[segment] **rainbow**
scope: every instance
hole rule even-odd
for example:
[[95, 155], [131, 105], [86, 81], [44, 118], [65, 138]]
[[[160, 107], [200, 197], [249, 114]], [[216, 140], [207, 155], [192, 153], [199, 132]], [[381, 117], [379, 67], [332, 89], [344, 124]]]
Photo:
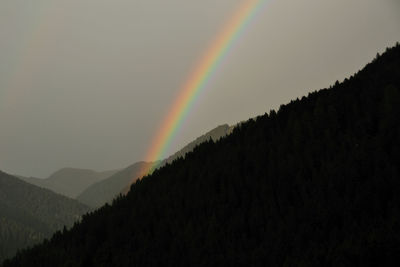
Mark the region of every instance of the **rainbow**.
[[23, 107], [23, 101], [30, 98], [29, 97], [32, 80], [34, 79], [36, 72], [41, 68], [35, 60], [38, 57], [46, 57], [46, 52], [39, 45], [40, 41], [47, 38], [48, 30], [46, 22], [53, 19], [51, 7], [39, 3], [35, 4], [30, 4], [30, 11], [28, 16], [24, 17], [26, 20], [26, 29], [22, 36], [22, 42], [14, 47], [16, 58], [15, 62], [8, 67], [9, 73], [5, 76], [4, 87], [0, 88], [0, 116], [3, 111], [18, 105]]
[[152, 164], [147, 164], [140, 172], [139, 177], [151, 173], [158, 165], [159, 160], [163, 159], [172, 140], [181, 126], [191, 107], [201, 91], [205, 88], [213, 75], [221, 64], [224, 58], [258, 12], [267, 1], [265, 0], [244, 0], [243, 2], [206, 52], [204, 57], [200, 61], [194, 71], [186, 81], [164, 120], [152, 143], [145, 158], [146, 161], [153, 162]]

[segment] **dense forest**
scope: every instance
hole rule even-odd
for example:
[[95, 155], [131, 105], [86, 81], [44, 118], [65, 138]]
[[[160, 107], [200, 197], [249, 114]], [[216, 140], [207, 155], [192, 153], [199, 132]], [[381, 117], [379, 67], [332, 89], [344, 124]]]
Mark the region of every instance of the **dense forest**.
[[104, 180], [94, 184], [82, 192], [77, 198], [77, 200], [93, 208], [98, 208], [103, 205], [107, 203], [111, 203], [114, 198], [117, 197], [126, 186], [130, 185], [133, 179], [138, 179], [138, 174], [146, 165], [150, 165], [152, 163], [141, 162], [137, 162], [118, 172]]
[[78, 221], [84, 213], [89, 211], [88, 207], [76, 201], [54, 193], [48, 190], [27, 183], [16, 177], [12, 176], [0, 171], [0, 262], [9, 257], [14, 256], [18, 249], [24, 248], [38, 243], [51, 236], [55, 231], [63, 229], [64, 226], [72, 226], [74, 222]]
[[[144, 162], [137, 162], [122, 170], [117, 172], [108, 178], [94, 184], [89, 187], [80, 194], [77, 198], [79, 201], [93, 208], [98, 208], [102, 206], [106, 203], [111, 203], [113, 199], [121, 193], [126, 194], [129, 190], [131, 184], [140, 178], [140, 172], [145, 165], [151, 165], [154, 163]], [[180, 157], [184, 157], [186, 153], [190, 152], [198, 145], [209, 140], [210, 138], [215, 141], [230, 133], [231, 129], [234, 128], [226, 124], [217, 127], [203, 135], [197, 138], [166, 159], [156, 163], [159, 167], [163, 166], [167, 163], [170, 163]]]
[[376, 58], [361, 71], [343, 82], [296, 100], [264, 115], [240, 124], [230, 135], [215, 142], [211, 140], [198, 146], [184, 158], [180, 158], [133, 184], [129, 194], [87, 215], [70, 230], [56, 233], [51, 239], [4, 262], [3, 267], [32, 266], [214, 266], [387, 266], [400, 261], [400, 44]]

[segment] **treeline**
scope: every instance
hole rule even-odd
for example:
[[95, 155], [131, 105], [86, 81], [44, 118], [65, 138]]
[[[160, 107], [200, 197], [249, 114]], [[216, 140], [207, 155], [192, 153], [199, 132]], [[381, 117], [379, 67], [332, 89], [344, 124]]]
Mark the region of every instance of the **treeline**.
[[15, 255], [18, 250], [24, 248], [40, 243], [45, 238], [49, 238], [58, 230], [62, 230], [64, 226], [72, 226], [74, 222], [78, 221], [83, 214], [89, 211], [88, 207], [76, 201], [54, 193], [50, 191], [27, 183], [16, 177], [12, 176], [0, 171], [0, 261]]
[[30, 266], [221, 266], [385, 266], [400, 262], [400, 128], [400, 45], [396, 45], [352, 77], [327, 89], [312, 93], [255, 119], [242, 124], [230, 135], [216, 142], [210, 141], [199, 146], [192, 152], [135, 183], [127, 196], [116, 199], [111, 206], [107, 205], [85, 217], [69, 231], [59, 232], [50, 240], [32, 249], [21, 252], [13, 259], [4, 263], [3, 267]]
[[0, 243], [1, 241], [0, 250], [0, 259], [3, 260], [15, 254], [19, 249], [31, 246], [38, 243], [43, 240], [46, 236], [48, 237], [52, 234], [50, 233], [45, 234], [37, 231], [31, 227], [24, 225], [8, 219], [4, 217], [0, 217]]

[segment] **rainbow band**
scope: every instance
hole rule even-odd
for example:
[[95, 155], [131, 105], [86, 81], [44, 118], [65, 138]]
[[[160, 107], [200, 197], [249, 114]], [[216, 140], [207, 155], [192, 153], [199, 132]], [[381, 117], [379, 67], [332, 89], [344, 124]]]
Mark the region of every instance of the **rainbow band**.
[[220, 65], [224, 58], [255, 15], [259, 11], [265, 0], [245, 0], [217, 38], [209, 48], [193, 73], [189, 77], [189, 78], [182, 88], [181, 91], [164, 120], [162, 125], [158, 133], [154, 139], [145, 159], [154, 163], [145, 167], [141, 172], [141, 176], [151, 173], [157, 166], [157, 160], [165, 158], [165, 153], [177, 131], [181, 126], [190, 109], [198, 95], [207, 84]]

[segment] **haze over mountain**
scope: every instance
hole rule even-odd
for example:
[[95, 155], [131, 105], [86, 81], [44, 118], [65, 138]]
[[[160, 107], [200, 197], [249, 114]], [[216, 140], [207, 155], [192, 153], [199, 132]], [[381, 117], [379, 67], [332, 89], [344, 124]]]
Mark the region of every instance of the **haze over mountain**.
[[108, 202], [111, 203], [111, 201], [121, 193], [126, 186], [131, 184], [135, 180], [139, 178], [139, 172], [143, 169], [145, 165], [150, 165], [153, 163], [138, 162], [118, 172], [106, 179], [100, 182], [96, 183], [89, 187], [85, 190], [78, 196], [77, 195], [77, 200], [91, 207], [97, 208], [103, 205]]
[[21, 179], [27, 182], [52, 191], [71, 198], [76, 198], [80, 194], [87, 188], [95, 183], [107, 178], [119, 171], [117, 170], [112, 170], [108, 171], [98, 172], [91, 170], [86, 169], [68, 168], [63, 168], [52, 174], [48, 178], [44, 179], [29, 177], [29, 178], [20, 176]]
[[[112, 0], [38, 0], [32, 1], [0, 0], [0, 214], [0, 267], [30, 267], [223, 266], [400, 266], [400, 43], [390, 50], [385, 48], [400, 40], [400, 0], [303, 0], [297, 1], [209, 0], [197, 1], [175, 0]], [[158, 167], [141, 180], [142, 173], [149, 165]], [[221, 126], [195, 139], [217, 125]], [[335, 86], [316, 91], [330, 84]]]
[[172, 163], [175, 160], [180, 157], [185, 157], [186, 154], [192, 151], [197, 146], [211, 139], [216, 142], [217, 141], [221, 138], [224, 137], [232, 132], [235, 126], [229, 126], [228, 124], [224, 124], [217, 127], [203, 135], [197, 138], [193, 141], [188, 144], [180, 150], [176, 152], [163, 161], [160, 165], [160, 167], [163, 166], [168, 163]]
[[55, 234], [51, 240], [31, 249], [4, 263], [3, 267], [115, 266], [398, 266], [400, 262], [400, 132], [400, 44], [396, 45], [343, 83], [336, 82], [333, 87], [315, 92], [238, 126], [231, 134], [217, 142], [209, 141], [202, 144], [189, 153], [133, 184], [128, 194], [86, 216], [69, 231]]
[[49, 238], [55, 231], [62, 229], [64, 225], [69, 226], [80, 219], [83, 214], [89, 211], [89, 208], [75, 200], [56, 194], [48, 190], [27, 183], [16, 177], [12, 176], [0, 171], [0, 262], [6, 258], [14, 255], [19, 250], [31, 246], [40, 242], [45, 238]]
[[[96, 170], [119, 169], [142, 160], [173, 101], [206, 50], [220, 33], [221, 29], [242, 0], [208, 0], [198, 1], [176, 0], [130, 0], [101, 1], [97, 0], [38, 0], [32, 1], [0, 0], [0, 169], [25, 176], [46, 177], [56, 170], [66, 166]], [[206, 130], [222, 123], [231, 124], [255, 116], [314, 90], [321, 88], [333, 80], [341, 80], [358, 70], [379, 52], [400, 39], [400, 0], [338, 0], [332, 1], [310, 0], [268, 0], [266, 8], [260, 11], [233, 47], [216, 74], [197, 99], [166, 155], [171, 155]]]
[[[131, 184], [135, 182], [139, 178], [141, 178], [140, 173], [144, 166], [153, 164], [154, 163], [139, 162], [133, 164], [127, 168], [100, 182], [94, 184], [88, 188], [76, 198], [81, 202], [91, 207], [97, 208], [108, 202], [109, 204], [119, 194], [128, 192]], [[220, 138], [230, 134], [233, 128], [226, 124], [217, 127], [203, 135], [197, 138], [175, 153], [166, 159], [158, 163], [158, 166], [161, 167], [168, 163], [172, 163], [176, 159], [180, 157], [184, 157], [186, 153], [193, 151], [194, 148], [200, 144], [209, 140], [210, 138], [215, 141], [219, 140]]]

